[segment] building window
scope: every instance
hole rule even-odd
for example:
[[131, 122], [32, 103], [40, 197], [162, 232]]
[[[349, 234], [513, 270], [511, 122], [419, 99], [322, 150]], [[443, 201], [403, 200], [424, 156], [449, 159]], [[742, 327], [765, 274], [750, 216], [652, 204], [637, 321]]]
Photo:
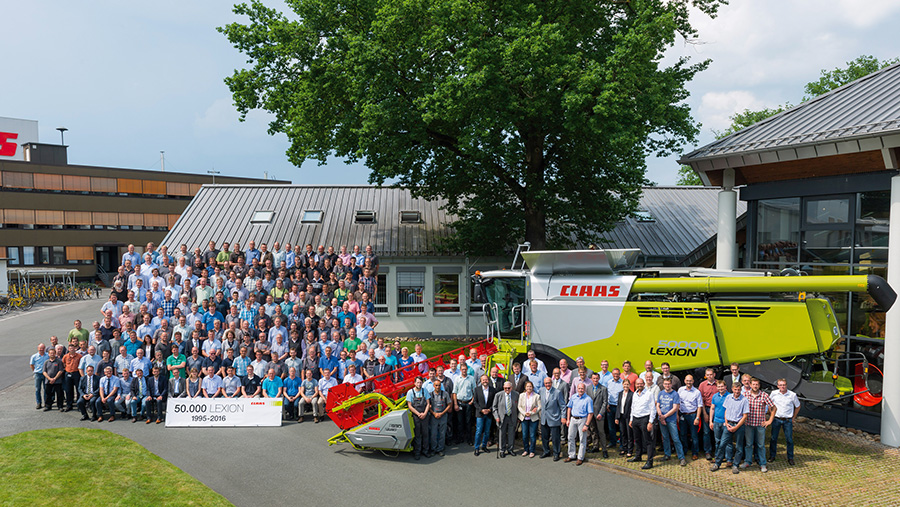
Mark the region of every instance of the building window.
[[387, 274], [381, 273], [376, 276], [377, 283], [376, 288], [376, 292], [374, 301], [375, 305], [374, 314], [388, 314], [389, 312], [387, 302]]
[[19, 247], [7, 247], [7, 255], [9, 259], [8, 264], [11, 266], [15, 266], [20, 265], [21, 261], [20, 252]]
[[417, 224], [422, 222], [421, 215], [421, 211], [400, 211], [400, 224]]
[[371, 210], [357, 210], [355, 213], [355, 222], [360, 223], [376, 223], [376, 212]]
[[319, 210], [304, 210], [301, 217], [301, 223], [321, 223], [323, 216], [323, 211]]
[[35, 265], [35, 247], [31, 246], [22, 246], [22, 265], [30, 266]]
[[757, 261], [765, 262], [792, 263], [797, 262], [800, 236], [800, 198], [785, 198], [785, 199], [758, 200], [757, 223]]
[[434, 313], [460, 313], [459, 273], [438, 273], [434, 275], [435, 288], [434, 299]]
[[639, 210], [635, 213], [635, 217], [638, 223], [652, 223], [656, 222], [655, 217], [647, 210]]
[[472, 313], [483, 313], [483, 306], [484, 302], [480, 303], [476, 303], [475, 292], [475, 284], [472, 276], [477, 270], [482, 272], [500, 269], [496, 266], [479, 266], [481, 267], [470, 268], [470, 272], [468, 277], [469, 293], [469, 311]]
[[820, 199], [808, 199], [806, 202], [806, 224], [845, 224], [849, 222], [850, 210], [850, 198], [822, 198]]
[[38, 262], [41, 264], [50, 264], [50, 247], [39, 247], [38, 249], [39, 257]]
[[51, 256], [51, 264], [56, 265], [64, 265], [66, 262], [65, 247], [60, 246], [52, 247]]
[[424, 267], [419, 271], [398, 271], [397, 275], [398, 297], [398, 314], [420, 314], [424, 313], [424, 300], [425, 278]]
[[275, 211], [255, 211], [252, 216], [250, 222], [253, 224], [266, 224], [271, 223], [274, 217]]

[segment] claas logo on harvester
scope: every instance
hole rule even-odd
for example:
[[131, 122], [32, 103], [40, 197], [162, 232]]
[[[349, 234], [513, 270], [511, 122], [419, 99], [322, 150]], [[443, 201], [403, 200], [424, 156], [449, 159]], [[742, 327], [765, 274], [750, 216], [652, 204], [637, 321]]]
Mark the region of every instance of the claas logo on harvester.
[[559, 295], [569, 297], [618, 297], [620, 294], [620, 286], [611, 286], [599, 285], [595, 286], [587, 285], [562, 285]]

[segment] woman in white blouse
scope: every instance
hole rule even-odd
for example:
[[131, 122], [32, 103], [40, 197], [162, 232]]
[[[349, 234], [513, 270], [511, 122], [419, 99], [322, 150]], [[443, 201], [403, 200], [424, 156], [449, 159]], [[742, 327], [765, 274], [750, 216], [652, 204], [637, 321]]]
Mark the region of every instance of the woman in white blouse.
[[540, 397], [534, 390], [534, 386], [532, 382], [528, 381], [525, 385], [525, 392], [519, 396], [518, 405], [518, 417], [522, 424], [522, 430], [524, 450], [522, 456], [528, 456], [533, 459], [535, 454], [537, 431], [540, 421]]

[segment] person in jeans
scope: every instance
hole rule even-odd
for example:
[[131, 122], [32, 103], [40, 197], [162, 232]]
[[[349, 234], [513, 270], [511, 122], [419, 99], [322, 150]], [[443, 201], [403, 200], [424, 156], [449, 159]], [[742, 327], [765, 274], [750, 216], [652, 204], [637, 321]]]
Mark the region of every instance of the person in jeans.
[[773, 419], [769, 450], [768, 461], [774, 461], [776, 456], [777, 444], [779, 432], [783, 428], [785, 437], [788, 463], [792, 466], [795, 464], [794, 459], [794, 446], [792, 433], [793, 423], [800, 409], [800, 403], [797, 395], [793, 392], [787, 389], [787, 382], [784, 378], [777, 380], [778, 390], [773, 393], [769, 396], [772, 402], [775, 406], [775, 418]]
[[540, 421], [540, 415], [541, 401], [540, 397], [534, 390], [534, 384], [530, 381], [526, 383], [524, 394], [519, 396], [518, 407], [518, 417], [522, 425], [522, 434], [524, 449], [522, 456], [534, 457], [535, 453], [537, 432]]
[[762, 472], [767, 472], [767, 465], [765, 449], [765, 430], [773, 421], [775, 414], [775, 407], [767, 393], [760, 390], [760, 380], [751, 377], [750, 384], [750, 392], [746, 394], [749, 407], [749, 413], [747, 423], [745, 427], [745, 443], [744, 462], [740, 467], [744, 469], [750, 466], [755, 454]]
[[[739, 463], [743, 454], [745, 433], [741, 428], [746, 423], [749, 412], [749, 405], [746, 397], [741, 394], [742, 386], [739, 382], [735, 382], [732, 386], [733, 394], [719, 400], [724, 410], [724, 427], [721, 431], [721, 437], [717, 445], [716, 460], [710, 471], [715, 471], [719, 469], [722, 461], [733, 448], [733, 462], [732, 470], [734, 474], [739, 474]], [[724, 390], [724, 382], [719, 393]], [[714, 406], [716, 401], [714, 396]]]
[[663, 389], [657, 396], [656, 409], [660, 424], [660, 430], [662, 435], [664, 455], [662, 461], [667, 461], [671, 456], [671, 448], [673, 443], [681, 466], [687, 465], [678, 430], [678, 423], [680, 404], [681, 404], [679, 394], [672, 389], [672, 383], [671, 379], [667, 378], [663, 380]]
[[[481, 385], [476, 387], [473, 394], [473, 405], [476, 419], [475, 446], [474, 455], [478, 456], [480, 452], [487, 452], [487, 444], [491, 433], [492, 413], [493, 402], [496, 395], [497, 391], [490, 383], [488, 375], [480, 375]], [[461, 364], [461, 368], [467, 367]]]

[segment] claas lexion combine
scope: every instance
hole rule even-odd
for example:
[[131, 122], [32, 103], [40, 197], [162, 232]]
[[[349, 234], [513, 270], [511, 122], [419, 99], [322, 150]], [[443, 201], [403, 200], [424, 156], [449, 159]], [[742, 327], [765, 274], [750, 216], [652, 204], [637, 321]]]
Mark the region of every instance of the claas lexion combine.
[[[742, 370], [773, 386], [780, 377], [804, 400], [822, 404], [841, 399], [835, 381], [838, 377], [836, 348], [844, 338], [829, 299], [821, 293], [846, 291], [867, 294], [885, 312], [895, 303], [896, 293], [878, 276], [777, 276], [764, 272], [717, 271], [699, 268], [639, 270], [633, 267], [641, 252], [637, 250], [528, 251], [523, 244], [511, 269], [477, 272], [473, 277], [476, 302], [482, 303], [487, 323], [487, 338], [474, 346], [505, 372], [531, 348], [551, 368], [559, 359], [566, 358], [571, 366], [580, 355], [588, 366], [596, 369], [604, 358], [614, 367], [629, 359], [640, 367], [649, 358], [657, 365], [666, 360], [675, 373], [739, 363]], [[367, 382], [365, 395], [349, 384], [333, 389], [328, 400], [328, 414], [344, 430], [329, 443], [348, 442], [360, 449], [409, 450], [412, 440], [412, 421], [403, 398], [418, 371], [398, 370], [380, 380]], [[879, 399], [864, 387], [869, 367], [865, 356], [859, 354], [856, 371], [864, 379], [850, 395], [871, 401]], [[427, 360], [434, 366], [464, 350]], [[516, 268], [519, 255], [523, 262]]]

